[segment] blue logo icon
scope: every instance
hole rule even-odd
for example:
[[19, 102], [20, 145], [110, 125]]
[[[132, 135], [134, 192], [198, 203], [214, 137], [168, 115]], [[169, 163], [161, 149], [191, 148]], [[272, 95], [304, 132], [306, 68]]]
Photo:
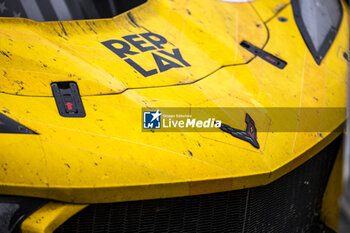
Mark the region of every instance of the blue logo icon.
[[160, 113], [158, 109], [156, 112], [152, 111], [153, 112], [149, 112], [147, 111], [143, 112], [143, 128], [146, 129], [160, 129], [161, 127], [161, 111]]

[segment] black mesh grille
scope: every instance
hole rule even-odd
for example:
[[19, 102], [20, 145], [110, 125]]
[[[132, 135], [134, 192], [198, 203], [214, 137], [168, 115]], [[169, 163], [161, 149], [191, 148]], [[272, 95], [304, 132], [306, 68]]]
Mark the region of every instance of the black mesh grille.
[[70, 232], [87, 233], [122, 232], [246, 232], [277, 232], [305, 232], [314, 224], [318, 222], [323, 193], [339, 147], [340, 139], [337, 139], [311, 159], [293, 171], [272, 183], [264, 186], [240, 190], [203, 195], [174, 198], [105, 204], [97, 204], [91, 205], [67, 221], [57, 229], [55, 233]]

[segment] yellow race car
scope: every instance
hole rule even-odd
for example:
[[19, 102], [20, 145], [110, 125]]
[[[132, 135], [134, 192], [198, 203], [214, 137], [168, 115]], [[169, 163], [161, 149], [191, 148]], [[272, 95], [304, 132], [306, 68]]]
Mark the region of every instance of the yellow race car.
[[284, 232], [333, 232], [338, 230], [338, 199], [341, 192], [342, 158], [342, 135], [345, 119], [347, 76], [349, 61], [349, 16], [348, 1], [342, 0], [80, 0], [0, 0], [0, 233], [25, 232], [35, 233], [160, 232]]

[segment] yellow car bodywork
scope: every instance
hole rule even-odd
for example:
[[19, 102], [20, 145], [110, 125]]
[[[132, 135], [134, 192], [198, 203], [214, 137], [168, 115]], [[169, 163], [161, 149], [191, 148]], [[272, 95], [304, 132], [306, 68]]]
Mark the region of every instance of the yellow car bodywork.
[[[268, 184], [302, 164], [339, 136], [345, 119], [344, 112], [333, 115], [331, 120], [323, 117], [322, 113], [313, 118], [300, 114], [298, 120], [302, 124], [314, 123], [334, 129], [329, 132], [296, 132], [283, 132], [259, 132], [259, 121], [256, 126], [260, 148], [256, 149], [248, 143], [223, 132], [195, 132], [146, 133], [141, 131], [141, 108], [182, 107], [241, 107], [346, 108], [347, 64], [341, 54], [348, 51], [348, 6], [343, 2], [343, 19], [336, 37], [321, 65], [317, 65], [307, 47], [294, 20], [291, 3], [284, 0], [265, 1], [259, 0], [248, 3], [235, 3], [207, 0], [190, 1], [180, 0], [170, 1], [150, 0], [144, 4], [112, 19], [85, 20], [60, 22], [37, 22], [26, 19], [0, 18], [0, 109], [3, 114], [38, 133], [38, 135], [0, 134], [0, 194], [47, 198], [53, 200], [33, 214], [22, 223], [22, 232], [51, 232], [67, 219], [90, 203], [99, 203], [174, 197], [219, 192]], [[157, 73], [147, 77], [143, 76], [100, 42], [111, 40], [122, 40], [123, 36], [136, 35], [142, 39], [141, 34], [151, 32], [163, 36], [167, 41], [162, 50], [170, 52], [178, 48], [183, 58], [190, 65], [159, 72], [150, 51], [142, 52], [132, 48], [139, 53], [129, 57], [146, 70], [156, 69]], [[78, 85], [86, 114], [85, 118], [64, 118], [59, 115], [50, 84], [62, 81], [75, 81]], [[284, 69], [278, 69], [247, 51], [239, 45], [243, 39], [288, 62]], [[321, 215], [326, 224], [335, 230], [337, 223], [337, 207], [333, 204], [337, 196], [326, 192]], [[338, 155], [337, 169], [333, 170], [331, 177], [341, 177], [341, 162]], [[237, 126], [245, 127], [244, 117], [237, 116]], [[267, 114], [272, 125], [276, 116]], [[286, 22], [279, 21], [277, 17], [286, 17]], [[172, 62], [177, 60], [167, 56]], [[341, 190], [337, 185], [333, 190]]]

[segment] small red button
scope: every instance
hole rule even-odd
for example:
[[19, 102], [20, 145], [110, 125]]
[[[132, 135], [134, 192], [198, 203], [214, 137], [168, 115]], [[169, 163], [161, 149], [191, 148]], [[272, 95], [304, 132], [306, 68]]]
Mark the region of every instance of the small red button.
[[66, 105], [66, 106], [69, 111], [73, 110], [73, 104], [70, 102], [68, 102], [64, 104]]

